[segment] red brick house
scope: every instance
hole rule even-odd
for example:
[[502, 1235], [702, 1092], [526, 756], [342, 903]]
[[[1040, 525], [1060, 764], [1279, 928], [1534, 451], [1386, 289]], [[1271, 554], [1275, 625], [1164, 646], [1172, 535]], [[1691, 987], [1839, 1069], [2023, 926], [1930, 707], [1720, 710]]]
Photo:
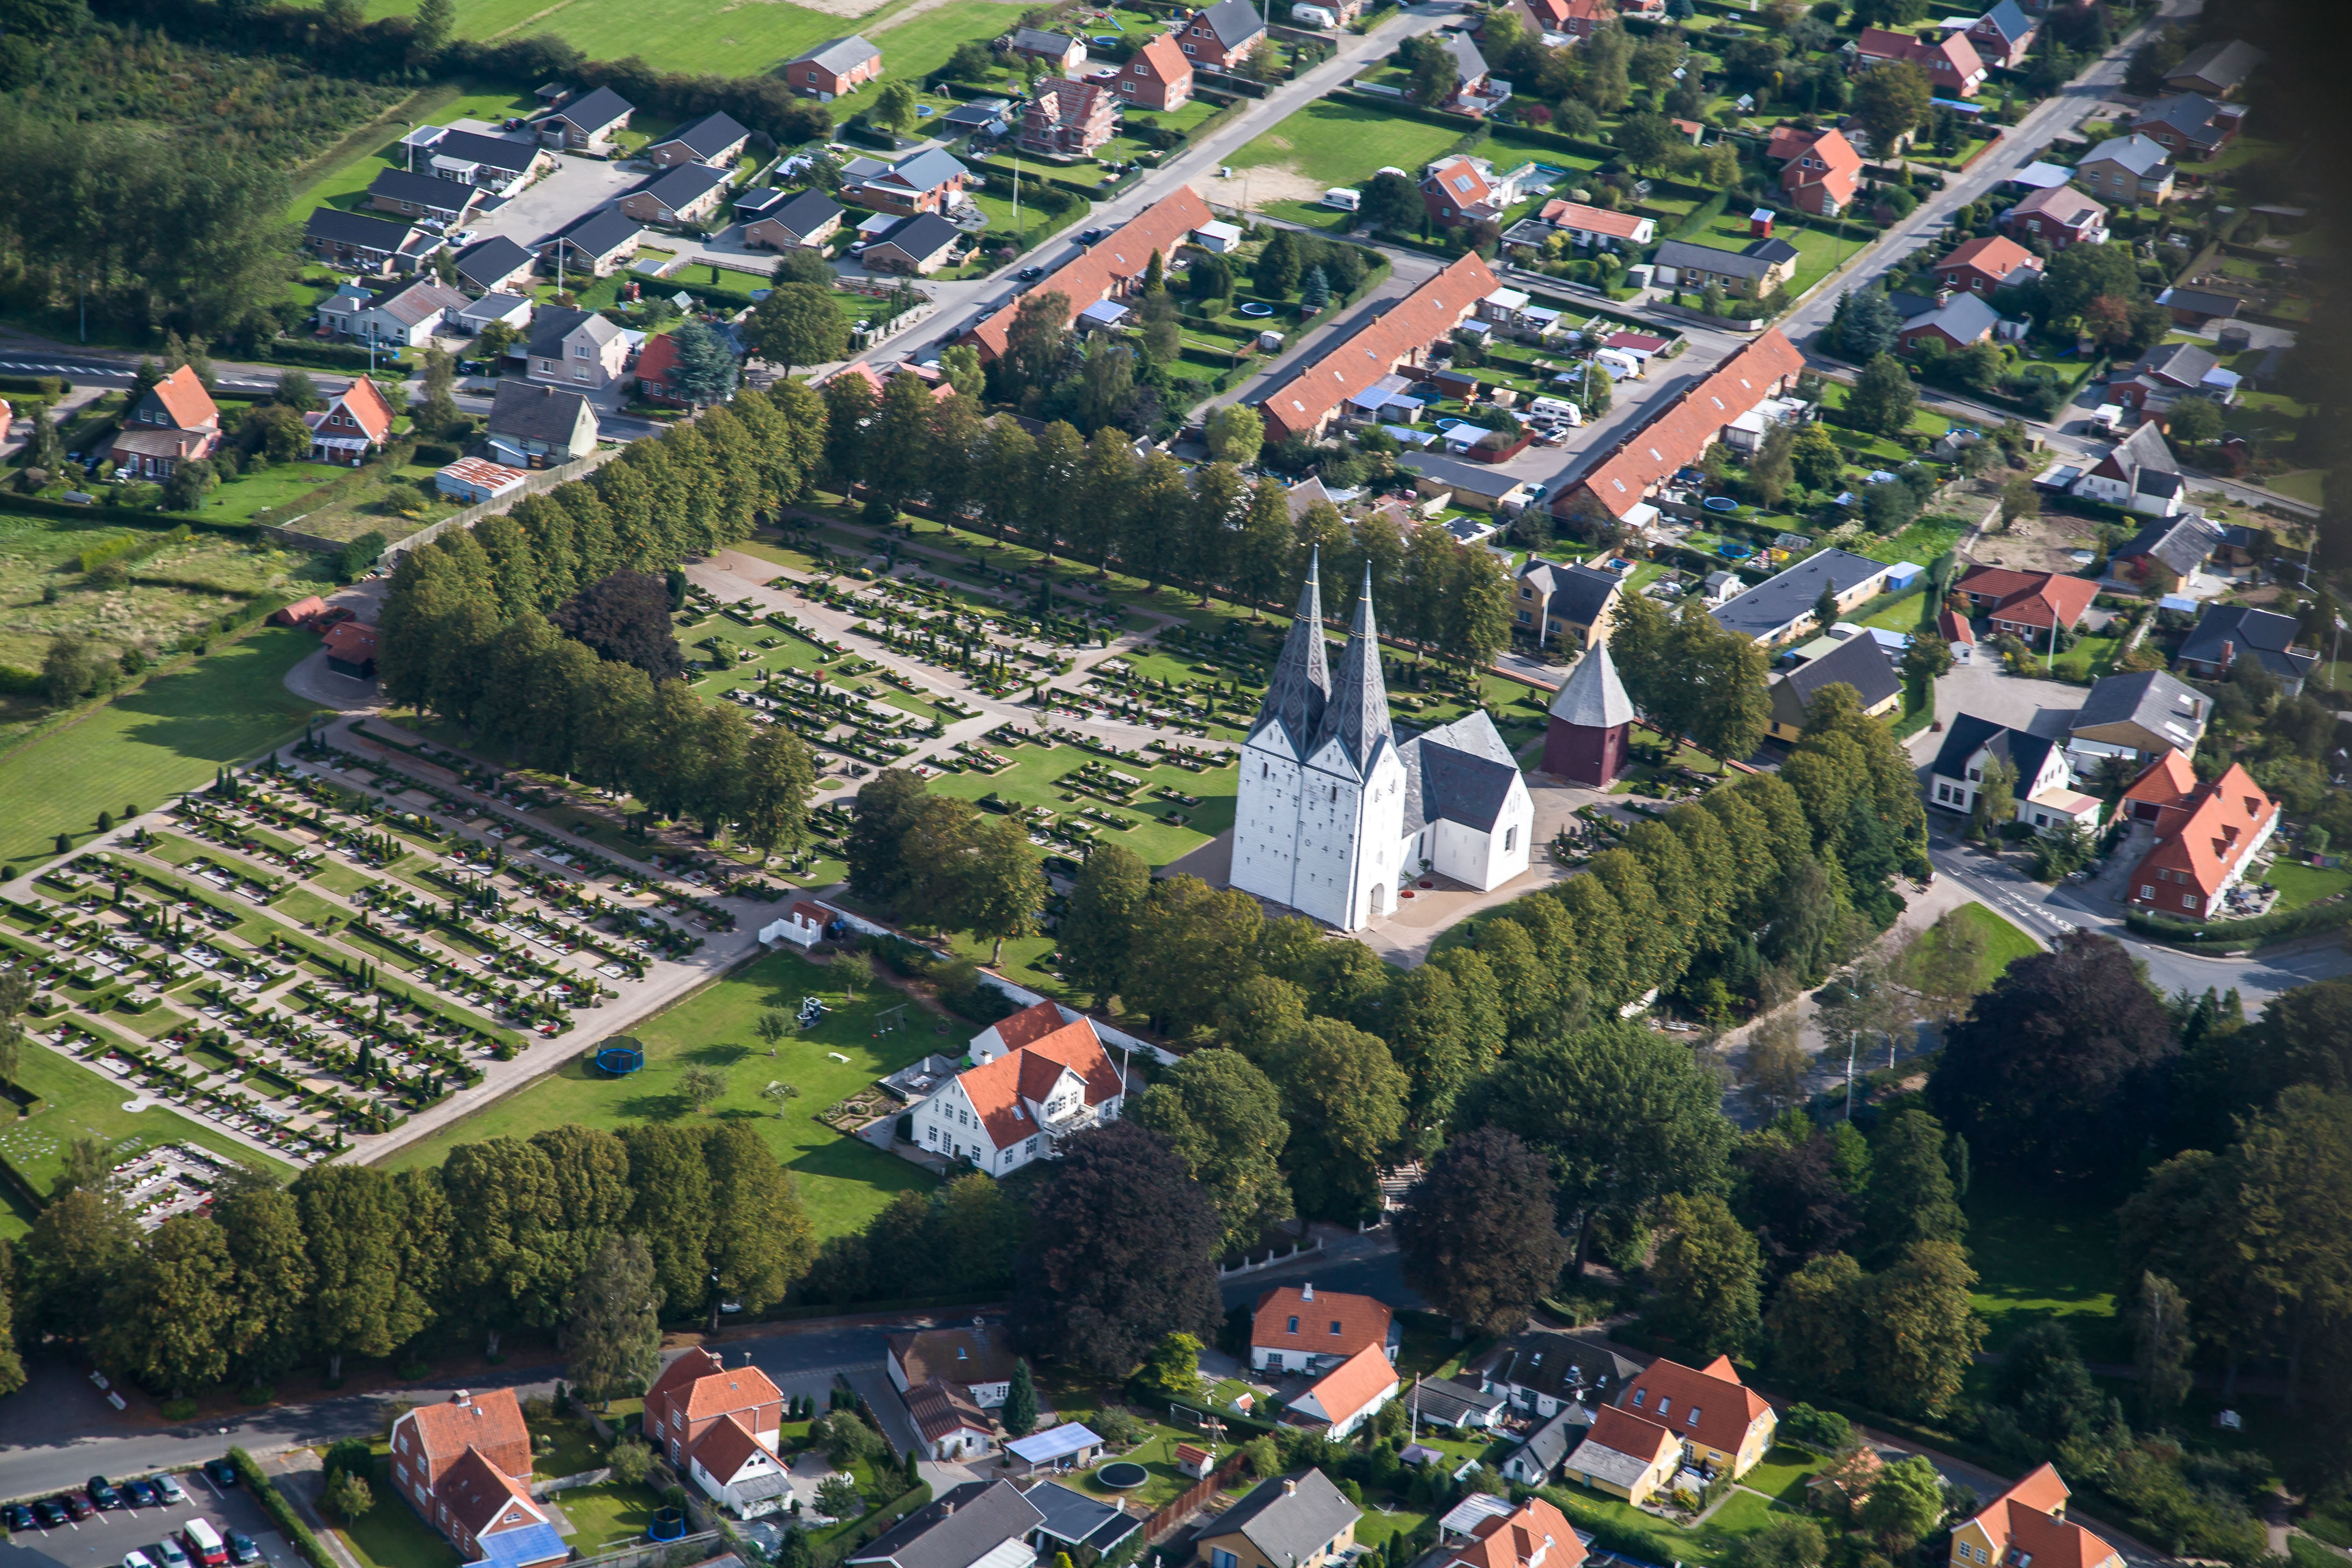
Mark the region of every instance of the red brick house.
[[1022, 150], [1044, 155], [1088, 156], [1115, 134], [1112, 108], [1114, 100], [1100, 83], [1055, 77], [1042, 79], [1025, 110], [1017, 142]]
[[684, 1468], [688, 1458], [724, 1417], [731, 1417], [772, 1452], [776, 1448], [784, 1396], [764, 1373], [749, 1364], [730, 1369], [717, 1353], [698, 1348], [670, 1363], [646, 1396], [642, 1428], [676, 1467]]
[[1219, 4], [1195, 12], [1175, 34], [1183, 54], [1197, 65], [1222, 71], [1230, 71], [1248, 56], [1265, 37], [1265, 26], [1249, 0], [1220, 0]]
[[1796, 206], [1812, 216], [1836, 217], [1852, 203], [1858, 189], [1863, 163], [1859, 153], [1839, 130], [1811, 132], [1786, 126], [1775, 128], [1768, 147], [1768, 157], [1783, 163], [1780, 183]]
[[322, 412], [303, 416], [310, 430], [310, 460], [358, 467], [371, 449], [383, 445], [391, 435], [395, 416], [387, 400], [373, 381], [360, 376]]
[[1430, 221], [1440, 228], [1459, 227], [1475, 222], [1497, 220], [1501, 214], [1493, 190], [1475, 165], [1468, 158], [1457, 158], [1436, 168], [1422, 182], [1421, 192]]
[[2056, 251], [2074, 244], [2104, 244], [2107, 237], [2108, 208], [2071, 185], [2059, 185], [2034, 192], [2003, 214], [2000, 222], [2014, 232], [2038, 237]]
[[150, 388], [124, 417], [107, 454], [119, 470], [143, 479], [159, 480], [169, 478], [182, 462], [205, 459], [215, 448], [221, 437], [218, 408], [193, 369], [184, 364]]
[[826, 101], [850, 92], [880, 75], [883, 64], [883, 51], [861, 37], [854, 35], [824, 43], [787, 62], [784, 72], [786, 81], [795, 92]]
[[393, 1425], [390, 1446], [394, 1484], [424, 1518], [457, 1547], [466, 1563], [490, 1563], [496, 1568], [537, 1568], [567, 1561], [570, 1554], [545, 1510], [530, 1498], [528, 1488], [533, 1467], [530, 1437], [514, 1391], [499, 1388], [478, 1397], [460, 1390], [445, 1403], [417, 1407], [400, 1415]]
[[1954, 588], [1990, 619], [1994, 629], [2020, 637], [2029, 647], [2048, 647], [2054, 625], [2072, 629], [2088, 610], [2098, 590], [2093, 580], [2045, 573], [1987, 566], [1973, 570], [1958, 580]]
[[2040, 269], [2040, 261], [2022, 246], [2006, 237], [1999, 236], [1967, 240], [1936, 264], [1933, 269], [1943, 283], [1955, 289], [1989, 297], [2001, 287], [2021, 284]]
[[2216, 780], [2200, 784], [2187, 760], [2175, 749], [2151, 763], [2126, 793], [2122, 804], [2132, 821], [2152, 824], [2158, 840], [2131, 875], [2128, 901], [2134, 907], [2197, 921], [2221, 912], [2225, 893], [2241, 879], [2246, 867], [2276, 830], [2281, 809], [2238, 763]]
[[1138, 108], [1157, 110], [1175, 110], [1192, 100], [1193, 82], [1192, 67], [1171, 37], [1160, 33], [1136, 52], [1118, 73], [1120, 100]]
[[1856, 40], [1856, 63], [1859, 69], [1891, 61], [1909, 61], [1926, 71], [1937, 96], [1962, 98], [1975, 97], [1986, 76], [1985, 65], [1965, 32], [1955, 32], [1932, 44], [1911, 34], [1867, 26]]

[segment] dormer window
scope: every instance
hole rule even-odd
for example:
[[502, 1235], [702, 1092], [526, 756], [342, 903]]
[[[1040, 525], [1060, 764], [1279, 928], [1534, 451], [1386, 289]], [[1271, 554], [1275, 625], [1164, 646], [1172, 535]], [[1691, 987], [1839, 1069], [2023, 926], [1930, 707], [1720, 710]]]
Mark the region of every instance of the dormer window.
[[1686, 1416], [1686, 1426], [1695, 1427], [1702, 1413], [1701, 1407], [1693, 1406], [1689, 1410]]
[[1645, 1404], [1647, 1389], [1635, 1389], [1633, 1402], [1635, 1408], [1642, 1408]]
[[1297, 1315], [1288, 1317], [1286, 1331], [1294, 1335], [1299, 1331], [1300, 1320]]
[[1656, 1408], [1656, 1413], [1661, 1418], [1668, 1415], [1671, 1404], [1671, 1397], [1662, 1396]]

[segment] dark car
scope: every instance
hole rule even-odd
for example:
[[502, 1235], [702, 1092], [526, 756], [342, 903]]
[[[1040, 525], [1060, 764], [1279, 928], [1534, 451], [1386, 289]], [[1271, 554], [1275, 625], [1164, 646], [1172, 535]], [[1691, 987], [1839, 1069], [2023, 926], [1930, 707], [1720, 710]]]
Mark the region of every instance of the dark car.
[[91, 1517], [95, 1511], [90, 1500], [79, 1493], [62, 1493], [61, 1500], [70, 1518], [76, 1521]]
[[98, 1510], [104, 1510], [122, 1507], [122, 1498], [116, 1489], [102, 1476], [92, 1476], [88, 1482], [87, 1492], [89, 1500]]
[[203, 1467], [204, 1473], [217, 1487], [226, 1489], [238, 1485], [238, 1473], [234, 1464], [226, 1458], [217, 1458], [206, 1462]]
[[226, 1537], [231, 1563], [238, 1565], [249, 1564], [258, 1560], [262, 1555], [258, 1547], [249, 1537], [239, 1531], [230, 1531]]
[[21, 1503], [11, 1503], [0, 1507], [0, 1523], [12, 1532], [33, 1530], [36, 1526], [33, 1510]]
[[1043, 266], [1033, 265], [1023, 268], [1017, 274], [1018, 280], [1025, 282], [1035, 281], [1045, 276], [1045, 269]]
[[144, 1479], [134, 1479], [125, 1483], [122, 1489], [127, 1495], [130, 1504], [134, 1508], [156, 1507], [160, 1500], [158, 1492], [152, 1482]]
[[58, 1528], [67, 1522], [67, 1511], [61, 1498], [48, 1498], [37, 1500], [32, 1506], [40, 1528], [45, 1530]]
[[1083, 232], [1076, 239], [1081, 246], [1090, 246], [1102, 240], [1109, 231], [1102, 227], [1095, 227]]

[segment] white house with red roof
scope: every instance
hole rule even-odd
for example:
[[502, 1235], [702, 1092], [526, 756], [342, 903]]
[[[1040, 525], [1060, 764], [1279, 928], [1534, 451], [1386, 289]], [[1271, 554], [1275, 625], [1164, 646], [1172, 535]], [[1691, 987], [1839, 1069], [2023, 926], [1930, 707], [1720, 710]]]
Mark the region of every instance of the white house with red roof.
[[687, 1473], [705, 1494], [738, 1517], [748, 1519], [780, 1510], [790, 1500], [791, 1489], [787, 1466], [770, 1442], [763, 1442], [735, 1416], [723, 1415], [691, 1448]]
[[1060, 1139], [1119, 1117], [1127, 1086], [1090, 1020], [1082, 1015], [1067, 1016], [1053, 1002], [1040, 1002], [992, 1026], [972, 1038], [969, 1054], [974, 1065], [955, 1076], [912, 1109], [914, 1142], [951, 1161], [963, 1161], [987, 1174], [1002, 1174], [1040, 1158], [1055, 1157]]
[[1655, 220], [1635, 213], [1616, 211], [1563, 199], [1549, 201], [1538, 213], [1539, 219], [1570, 237], [1572, 243], [1580, 247], [1601, 246], [1615, 248], [1630, 248], [1646, 245], [1655, 237]]
[[2121, 1555], [2105, 1540], [2064, 1518], [2070, 1492], [2053, 1467], [2043, 1463], [1952, 1532], [1951, 1568], [1996, 1568], [2002, 1564], [2039, 1563], [2042, 1568], [2120, 1568]]
[[823, 938], [825, 929], [835, 918], [832, 912], [808, 900], [793, 901], [784, 918], [770, 923], [759, 932], [760, 941], [764, 944], [785, 941], [804, 949], [813, 947]]
[[395, 413], [373, 381], [359, 376], [322, 411], [303, 416], [310, 432], [310, 460], [359, 467], [372, 449], [386, 443], [392, 432]]
[[1286, 1404], [1282, 1419], [1286, 1425], [1323, 1428], [1326, 1437], [1338, 1441], [1353, 1434], [1397, 1394], [1401, 1384], [1384, 1345], [1371, 1344], [1364, 1347], [1323, 1375]]
[[1401, 1329], [1391, 1308], [1370, 1296], [1327, 1291], [1318, 1295], [1311, 1282], [1297, 1287], [1275, 1287], [1261, 1293], [1253, 1312], [1249, 1363], [1255, 1371], [1280, 1373], [1323, 1371], [1370, 1346], [1379, 1346], [1392, 1363], [1401, 1343]]

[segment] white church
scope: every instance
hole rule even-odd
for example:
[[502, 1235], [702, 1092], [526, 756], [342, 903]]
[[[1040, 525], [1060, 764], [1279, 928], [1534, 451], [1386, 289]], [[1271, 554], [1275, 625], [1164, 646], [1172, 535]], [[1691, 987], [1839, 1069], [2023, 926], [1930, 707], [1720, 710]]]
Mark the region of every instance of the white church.
[[1327, 664], [1317, 565], [1311, 562], [1297, 611], [1265, 697], [1243, 747], [1230, 884], [1348, 931], [1394, 911], [1399, 889], [1432, 873], [1486, 891], [1528, 869], [1533, 817], [1532, 799], [1507, 746], [1483, 710], [1400, 742], [1392, 730], [1381, 672], [1369, 572], [1335, 680]]

